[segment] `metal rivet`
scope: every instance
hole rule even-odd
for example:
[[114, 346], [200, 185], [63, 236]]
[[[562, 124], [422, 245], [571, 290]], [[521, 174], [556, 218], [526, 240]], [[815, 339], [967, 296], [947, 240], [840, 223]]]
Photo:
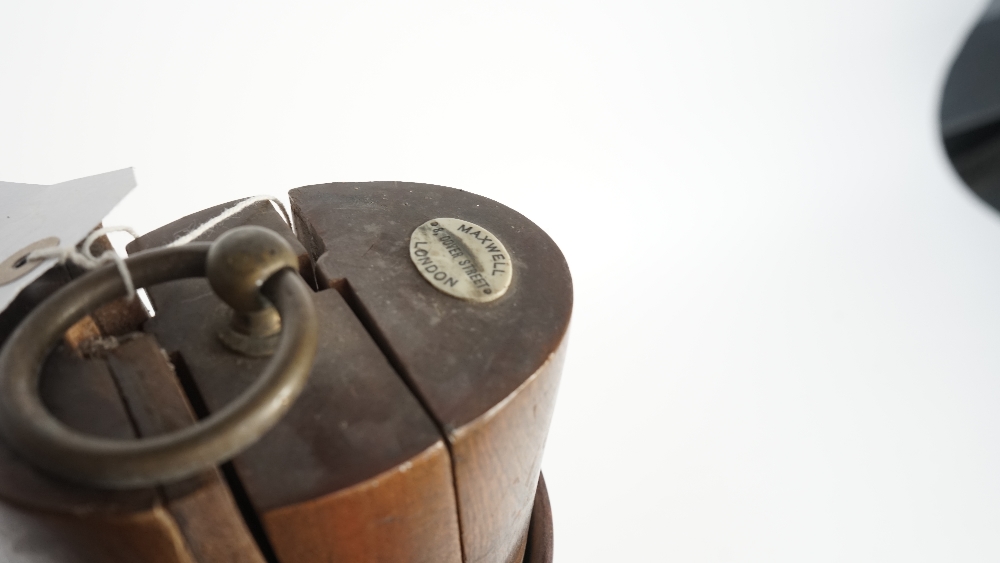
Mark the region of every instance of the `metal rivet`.
[[49, 237], [35, 242], [15, 252], [0, 264], [0, 285], [4, 285], [25, 276], [39, 266], [44, 260], [28, 262], [26, 257], [33, 251], [45, 248], [54, 247], [59, 245], [59, 239], [56, 237]]

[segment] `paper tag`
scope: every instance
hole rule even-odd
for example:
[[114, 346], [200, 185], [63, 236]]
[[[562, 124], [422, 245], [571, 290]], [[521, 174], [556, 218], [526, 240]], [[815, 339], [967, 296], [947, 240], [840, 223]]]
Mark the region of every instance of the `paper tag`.
[[[0, 182], [0, 263], [9, 262], [16, 265], [25, 248], [35, 247], [47, 239], [58, 239], [60, 245], [76, 244], [89, 234], [118, 203], [137, 185], [132, 168], [120, 170], [51, 185], [40, 185]], [[6, 308], [22, 289], [39, 277], [57, 262], [51, 258], [26, 273], [0, 285], [0, 311]]]

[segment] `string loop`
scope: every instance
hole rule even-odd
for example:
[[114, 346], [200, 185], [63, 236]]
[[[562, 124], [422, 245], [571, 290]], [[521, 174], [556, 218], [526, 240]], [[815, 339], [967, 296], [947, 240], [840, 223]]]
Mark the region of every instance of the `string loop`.
[[[136, 290], [130, 273], [123, 257], [114, 249], [107, 250], [99, 256], [94, 255], [91, 247], [98, 238], [114, 232], [126, 232], [134, 239], [139, 236], [133, 228], [126, 226], [116, 226], [97, 229], [90, 233], [80, 246], [61, 246], [44, 248], [33, 251], [24, 258], [28, 261], [37, 261], [55, 258], [59, 264], [64, 264], [68, 261], [87, 270], [94, 269], [110, 262], [114, 262], [125, 285], [128, 300], [132, 301], [136, 295]], [[266, 200], [272, 202], [277, 207], [286, 223], [292, 228], [290, 217], [282, 201], [271, 195], [257, 195], [245, 199], [204, 223], [172, 242], [166, 247], [177, 247], [193, 241], [222, 222], [235, 215], [257, 202]]]

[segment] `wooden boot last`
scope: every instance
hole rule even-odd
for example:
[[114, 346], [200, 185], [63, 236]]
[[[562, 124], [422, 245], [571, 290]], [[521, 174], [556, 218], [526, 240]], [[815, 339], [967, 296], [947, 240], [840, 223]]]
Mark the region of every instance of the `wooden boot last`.
[[[378, 182], [325, 184], [291, 191], [295, 235], [268, 201], [257, 202], [203, 234], [198, 241], [212, 241], [238, 226], [257, 225], [278, 233], [292, 245], [301, 277], [311, 286], [318, 344], [307, 382], [287, 412], [270, 430], [229, 462], [177, 483], [114, 492], [70, 483], [34, 469], [14, 452], [0, 446], [0, 561], [197, 561], [510, 563], [551, 561], [551, 514], [539, 466], [558, 385], [572, 303], [571, 279], [564, 259], [552, 240], [523, 216], [491, 200], [449, 188], [419, 184]], [[48, 409], [66, 425], [88, 433], [117, 438], [158, 436], [213, 416], [250, 388], [270, 360], [266, 350], [243, 346], [233, 310], [216, 295], [205, 278], [190, 278], [147, 287], [156, 314], [135, 331], [87, 341], [85, 347], [60, 347], [45, 364], [40, 392]], [[165, 246], [230, 207], [236, 202], [195, 213], [143, 236], [129, 246], [130, 254]]]

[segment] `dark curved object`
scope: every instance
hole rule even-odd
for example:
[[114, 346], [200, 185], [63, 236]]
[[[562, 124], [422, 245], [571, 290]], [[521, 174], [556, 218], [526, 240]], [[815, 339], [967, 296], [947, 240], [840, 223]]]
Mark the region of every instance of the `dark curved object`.
[[553, 551], [554, 539], [551, 506], [544, 478], [540, 473], [529, 529], [524, 563], [551, 563], [553, 559]]
[[940, 116], [941, 132], [947, 153], [955, 169], [968, 186], [987, 203], [1000, 211], [1000, 0], [993, 0], [981, 20], [971, 32], [952, 65], [942, 96]]
[[[218, 413], [176, 432], [139, 440], [116, 440], [79, 433], [60, 422], [45, 408], [39, 395], [39, 373], [48, 354], [69, 327], [100, 305], [126, 293], [124, 284], [115, 266], [109, 265], [72, 281], [38, 306], [11, 335], [0, 353], [0, 430], [5, 442], [39, 469], [77, 483], [113, 489], [138, 488], [182, 479], [229, 459], [253, 443], [283, 417], [307, 382], [317, 345], [317, 320], [312, 301], [312, 292], [298, 274], [286, 267], [273, 274], [259, 287], [262, 294], [276, 307], [284, 323], [277, 351], [253, 385]], [[193, 243], [183, 246], [149, 251], [126, 260], [136, 285], [141, 287], [170, 280], [204, 275], [210, 243]]]

